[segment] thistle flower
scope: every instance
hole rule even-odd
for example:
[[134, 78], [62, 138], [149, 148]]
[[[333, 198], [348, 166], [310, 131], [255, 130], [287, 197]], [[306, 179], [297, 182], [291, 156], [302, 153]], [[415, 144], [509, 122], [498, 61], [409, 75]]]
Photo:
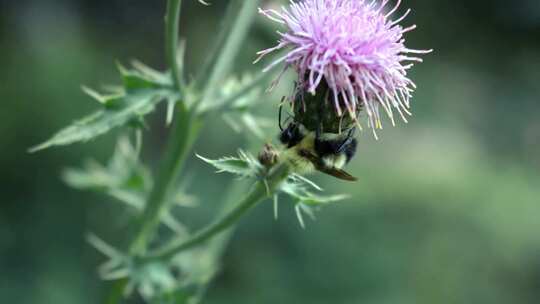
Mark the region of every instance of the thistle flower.
[[365, 0], [313, 0], [291, 1], [288, 8], [283, 7], [279, 10], [271, 9], [259, 9], [260, 13], [272, 20], [286, 26], [287, 32], [277, 32], [281, 37], [277, 46], [258, 52], [259, 57], [256, 61], [268, 54], [284, 48], [290, 48], [288, 53], [265, 68], [264, 72], [285, 61], [285, 69], [291, 66], [299, 73], [299, 79], [295, 94], [306, 91], [314, 95], [319, 87], [328, 87], [331, 93], [324, 97], [323, 101], [332, 103], [338, 118], [347, 112], [356, 123], [358, 110], [365, 109], [368, 115], [368, 126], [373, 129], [382, 128], [380, 112], [381, 106], [395, 126], [393, 109], [399, 113], [403, 120], [407, 122], [406, 115], [410, 115], [410, 99], [416, 86], [407, 76], [407, 72], [415, 63], [423, 60], [413, 54], [426, 54], [433, 50], [420, 50], [410, 49], [405, 46], [403, 35], [417, 26], [402, 27], [399, 23], [410, 13], [410, 9], [394, 20], [390, 18], [398, 9], [402, 0], [397, 1], [396, 5], [387, 10], [388, 0], [366, 2]]

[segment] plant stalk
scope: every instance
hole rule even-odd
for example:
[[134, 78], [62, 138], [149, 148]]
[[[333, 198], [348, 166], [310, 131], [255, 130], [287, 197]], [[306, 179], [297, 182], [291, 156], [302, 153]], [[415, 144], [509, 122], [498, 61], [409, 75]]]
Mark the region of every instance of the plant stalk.
[[[188, 110], [183, 103], [179, 102], [176, 108], [176, 121], [170, 136], [170, 141], [166, 150], [166, 155], [160, 169], [159, 174], [151, 191], [141, 217], [139, 220], [134, 238], [130, 244], [129, 251], [130, 255], [138, 255], [143, 254], [146, 250], [147, 244], [154, 230], [159, 224], [160, 216], [165, 204], [166, 199], [171, 183], [176, 180], [182, 167], [188, 151], [192, 145], [197, 132], [192, 124], [193, 116]], [[179, 92], [181, 87], [180, 82], [180, 73], [177, 59], [179, 24], [182, 0], [167, 0], [167, 10], [165, 18], [165, 47], [166, 57], [171, 70], [174, 88]]]
[[[135, 236], [130, 245], [129, 252], [132, 256], [142, 255], [146, 252], [147, 246], [159, 224], [161, 216], [166, 207], [166, 201], [169, 190], [179, 176], [187, 155], [196, 139], [202, 124], [202, 120], [197, 114], [196, 107], [188, 109], [184, 102], [179, 102], [176, 108], [176, 121], [170, 136], [170, 141], [166, 149], [164, 161], [161, 165], [154, 187], [151, 191], [136, 230]], [[203, 91], [202, 99], [197, 104], [210, 99], [215, 93], [219, 80], [225, 77], [230, 70], [234, 59], [241, 48], [241, 44], [249, 29], [249, 25], [254, 17], [259, 0], [246, 1], [242, 0], [233, 0], [232, 5], [238, 5], [240, 9], [230, 30], [230, 34], [209, 76], [207, 84]], [[181, 76], [177, 60], [179, 23], [181, 0], [168, 0], [166, 18], [166, 52], [168, 63], [171, 68], [175, 88], [180, 92], [181, 86]]]
[[[189, 111], [183, 102], [178, 102], [176, 109], [176, 121], [170, 136], [170, 140], [165, 153], [165, 157], [154, 185], [150, 193], [141, 217], [138, 222], [137, 229], [129, 248], [129, 253], [134, 256], [145, 253], [148, 242], [159, 223], [162, 212], [165, 207], [167, 195], [171, 184], [177, 179], [185, 160], [186, 156], [197, 136], [198, 130], [198, 124], [195, 120], [194, 114]], [[182, 0], [168, 0], [165, 22], [166, 57], [171, 70], [174, 87], [179, 93], [181, 88], [181, 76], [177, 59], [179, 24]]]
[[229, 34], [222, 47], [217, 49], [219, 52], [219, 56], [213, 65], [208, 79], [205, 83], [203, 94], [200, 104], [206, 104], [210, 99], [214, 97], [216, 91], [219, 87], [219, 83], [225, 78], [232, 67], [234, 63], [234, 59], [242, 48], [242, 43], [247, 35], [251, 27], [250, 26], [254, 17], [255, 17], [260, 0], [231, 0], [231, 10], [238, 8], [238, 12], [235, 16], [234, 12], [227, 17], [234, 18], [231, 27]]
[[243, 200], [238, 203], [235, 207], [223, 216], [194, 234], [193, 236], [186, 240], [171, 243], [156, 251], [148, 255], [146, 259], [155, 260], [169, 260], [177, 254], [183, 251], [194, 247], [201, 244], [215, 236], [229, 229], [248, 211], [264, 199], [274, 194], [285, 179], [289, 176], [290, 172], [289, 164], [281, 163], [272, 169], [268, 174], [264, 180], [259, 180], [250, 191]]
[[166, 50], [166, 54], [167, 62], [171, 70], [174, 88], [179, 92], [181, 88], [182, 71], [180, 71], [180, 67], [177, 56], [178, 52], [179, 23], [181, 10], [181, 6], [182, 0], [167, 0], [167, 9], [165, 19]]
[[176, 107], [176, 121], [171, 134], [165, 153], [164, 161], [161, 165], [157, 178], [151, 191], [139, 222], [135, 237], [129, 249], [130, 255], [140, 255], [145, 253], [147, 245], [160, 222], [161, 216], [167, 206], [167, 198], [171, 187], [177, 179], [184, 165], [185, 160], [197, 137], [201, 126], [201, 122], [194, 112], [186, 108], [185, 104], [180, 102]]

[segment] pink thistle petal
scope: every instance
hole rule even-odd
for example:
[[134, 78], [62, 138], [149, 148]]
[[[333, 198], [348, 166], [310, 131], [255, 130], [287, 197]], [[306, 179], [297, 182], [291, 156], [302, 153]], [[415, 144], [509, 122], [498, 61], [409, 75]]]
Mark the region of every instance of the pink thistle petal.
[[433, 51], [406, 48], [404, 34], [415, 29], [416, 25], [405, 27], [398, 25], [411, 13], [410, 9], [395, 19], [391, 19], [401, 6], [401, 0], [397, 0], [395, 4], [389, 8], [389, 0], [305, 0], [301, 1], [291, 0], [288, 7], [283, 7], [279, 10], [267, 10], [259, 9], [260, 13], [271, 20], [284, 25], [287, 30], [283, 33], [279, 33], [280, 39], [277, 46], [258, 52], [259, 57], [257, 61], [268, 54], [286, 47], [292, 50], [285, 56], [276, 60], [263, 70], [266, 71], [283, 62], [295, 69], [299, 75], [297, 90], [314, 94], [323, 81], [328, 85], [333, 96], [323, 99], [332, 103], [339, 117], [345, 114], [344, 109], [356, 122], [357, 109], [365, 109], [368, 117], [368, 126], [374, 130], [382, 128], [379, 110], [381, 106], [394, 125], [394, 110], [398, 112], [403, 121], [407, 122], [406, 115], [411, 116], [409, 101], [416, 86], [407, 76], [407, 72], [415, 62], [423, 62], [419, 56]]

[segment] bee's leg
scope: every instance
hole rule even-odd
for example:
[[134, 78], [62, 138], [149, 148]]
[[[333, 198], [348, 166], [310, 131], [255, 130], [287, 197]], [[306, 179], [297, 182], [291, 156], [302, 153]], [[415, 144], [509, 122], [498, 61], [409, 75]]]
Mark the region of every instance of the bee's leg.
[[331, 154], [332, 147], [330, 147], [329, 142], [320, 139], [323, 132], [323, 127], [322, 123], [320, 123], [315, 132], [314, 147], [315, 151], [319, 157], [322, 157], [328, 154]]
[[285, 98], [285, 96], [283, 96], [280, 103], [279, 107], [278, 118], [278, 125], [281, 131], [283, 131], [282, 124], [281, 126], [282, 120], [282, 109]]
[[350, 130], [349, 131], [349, 135], [347, 136], [351, 137], [354, 137], [356, 134], [356, 127], [354, 127]]
[[[350, 146], [353, 141], [355, 141], [354, 135], [355, 129], [356, 128], [351, 128], [353, 129], [349, 130], [346, 138], [337, 149], [337, 152], [340, 153], [344, 152], [347, 148], [349, 146]], [[356, 147], [356, 144], [355, 145]]]

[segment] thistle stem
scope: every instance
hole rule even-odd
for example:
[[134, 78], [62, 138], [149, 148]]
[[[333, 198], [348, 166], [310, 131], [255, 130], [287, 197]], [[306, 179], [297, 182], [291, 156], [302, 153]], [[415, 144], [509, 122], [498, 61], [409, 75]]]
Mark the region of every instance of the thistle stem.
[[204, 104], [212, 98], [219, 87], [219, 83], [226, 77], [234, 63], [234, 59], [243, 46], [242, 43], [247, 35], [251, 24], [257, 10], [260, 0], [233, 0], [230, 5], [231, 5], [230, 9], [234, 10], [238, 9], [238, 13], [229, 15], [227, 16], [233, 19], [232, 25], [228, 36], [221, 48], [218, 47], [219, 55], [211, 70], [210, 75], [205, 83], [202, 99], [200, 104]]
[[197, 137], [200, 129], [201, 123], [192, 111], [187, 110], [183, 103], [178, 103], [176, 110], [176, 122], [173, 128], [169, 143], [166, 149], [164, 160], [159, 171], [159, 174], [151, 191], [140, 220], [135, 238], [130, 247], [130, 254], [135, 255], [143, 254], [146, 250], [147, 244], [153, 233], [159, 224], [161, 215], [166, 207], [167, 197], [171, 187], [177, 179], [185, 162], [186, 157]]
[[[179, 102], [176, 108], [176, 121], [170, 136], [170, 141], [165, 152], [165, 157], [138, 224], [135, 236], [130, 245], [129, 252], [132, 256], [144, 255], [148, 244], [159, 224], [161, 215], [166, 208], [167, 197], [169, 190], [180, 174], [187, 155], [196, 139], [202, 124], [202, 119], [197, 114], [196, 107], [188, 109], [185, 103]], [[224, 46], [213, 68], [206, 86], [203, 91], [203, 96], [198, 105], [210, 99], [213, 95], [218, 85], [218, 81], [227, 75], [231, 68], [234, 59], [241, 48], [241, 43], [247, 34], [251, 22], [254, 16], [259, 1], [234, 0], [231, 5], [238, 5], [240, 9], [232, 26], [229, 37]], [[175, 88], [180, 92], [181, 86], [181, 76], [177, 59], [179, 18], [180, 14], [181, 0], [168, 0], [166, 18], [166, 54], [172, 73]]]
[[261, 201], [269, 196], [273, 195], [280, 185], [290, 174], [290, 169], [287, 164], [283, 163], [273, 168], [263, 180], [259, 180], [245, 197], [232, 210], [197, 232], [190, 238], [186, 240], [170, 243], [162, 248], [150, 254], [145, 258], [152, 260], [169, 260], [177, 254], [183, 251], [194, 247], [201, 244], [215, 236], [229, 229], [248, 211]]
[[167, 0], [167, 10], [165, 20], [166, 49], [166, 56], [168, 65], [170, 66], [173, 82], [175, 89], [180, 90], [181, 86], [182, 72], [179, 68], [178, 57], [177, 58], [178, 50], [179, 24], [182, 0]]
[[[130, 245], [129, 250], [130, 254], [135, 255], [140, 255], [146, 251], [147, 244], [154, 230], [159, 223], [162, 210], [165, 206], [166, 197], [171, 184], [178, 176], [187, 154], [193, 143], [197, 132], [195, 125], [193, 122], [194, 117], [187, 109], [183, 103], [178, 103], [176, 110], [176, 121], [170, 136], [170, 141], [166, 150], [166, 154], [155, 183], [150, 193], [141, 217], [138, 222], [135, 236]], [[174, 88], [180, 92], [180, 72], [177, 60], [177, 56], [179, 25], [181, 6], [182, 0], [168, 0], [165, 22], [166, 57], [171, 70]]]

